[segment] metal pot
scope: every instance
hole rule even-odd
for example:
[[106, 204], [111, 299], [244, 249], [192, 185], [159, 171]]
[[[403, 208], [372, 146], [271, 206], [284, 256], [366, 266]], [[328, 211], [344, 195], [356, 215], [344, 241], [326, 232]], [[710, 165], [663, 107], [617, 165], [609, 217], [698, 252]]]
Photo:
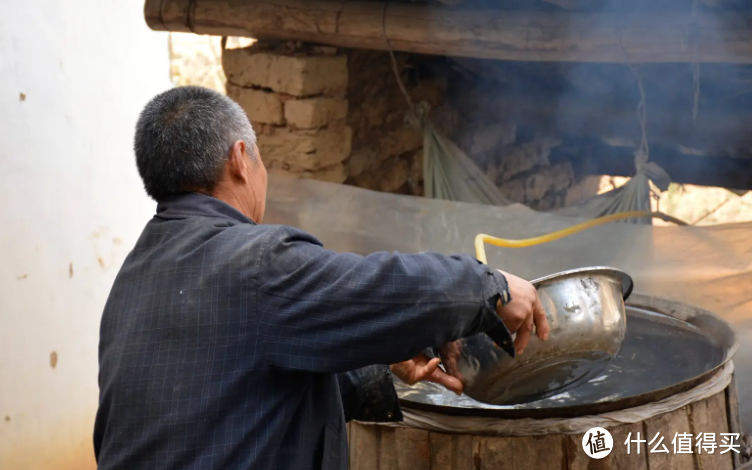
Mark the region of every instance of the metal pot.
[[543, 342], [534, 335], [524, 353], [513, 358], [496, 345], [489, 336], [482, 334], [462, 339], [455, 343], [453, 353], [445, 349], [440, 354], [445, 367], [463, 381], [465, 394], [478, 401], [496, 405], [513, 405], [532, 402], [558, 394], [579, 386], [603, 372], [618, 353], [626, 332], [626, 317], [624, 301], [632, 293], [633, 281], [626, 273], [612, 268], [594, 267], [562, 272], [533, 281], [545, 310], [551, 330], [548, 341]]

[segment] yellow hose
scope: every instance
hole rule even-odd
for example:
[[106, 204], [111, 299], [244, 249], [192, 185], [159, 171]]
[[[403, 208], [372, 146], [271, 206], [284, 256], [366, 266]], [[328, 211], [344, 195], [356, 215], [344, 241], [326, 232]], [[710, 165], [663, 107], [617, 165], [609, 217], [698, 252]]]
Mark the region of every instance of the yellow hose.
[[[478, 234], [475, 239], [476, 258], [487, 265], [487, 259], [484, 244], [486, 243], [500, 247], [511, 248], [519, 248], [528, 247], [554, 241], [579, 232], [596, 226], [622, 219], [633, 218], [655, 217], [667, 220], [666, 215], [657, 212], [641, 211], [632, 211], [613, 214], [594, 219], [554, 232], [545, 235], [524, 239], [515, 240], [498, 238], [485, 234]], [[674, 222], [686, 225], [673, 218]]]

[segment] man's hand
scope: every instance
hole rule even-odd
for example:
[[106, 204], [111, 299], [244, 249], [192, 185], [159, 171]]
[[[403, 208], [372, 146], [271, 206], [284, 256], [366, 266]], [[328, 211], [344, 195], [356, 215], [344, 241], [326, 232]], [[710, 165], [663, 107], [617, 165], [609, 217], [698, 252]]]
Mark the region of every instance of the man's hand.
[[420, 381], [427, 381], [437, 383], [454, 392], [458, 395], [462, 393], [463, 385], [460, 380], [445, 373], [438, 367], [441, 361], [437, 358], [429, 359], [426, 355], [421, 353], [413, 359], [396, 364], [390, 366], [391, 371], [404, 382], [409, 385], [413, 385]]
[[542, 340], [547, 340], [549, 335], [549, 327], [544, 309], [537, 294], [535, 287], [530, 282], [505, 272], [499, 271], [506, 277], [509, 291], [512, 299], [505, 307], [500, 301], [497, 306], [497, 312], [511, 333], [517, 333], [515, 341], [515, 349], [518, 354], [522, 354], [529, 342], [534, 326], [538, 337]]

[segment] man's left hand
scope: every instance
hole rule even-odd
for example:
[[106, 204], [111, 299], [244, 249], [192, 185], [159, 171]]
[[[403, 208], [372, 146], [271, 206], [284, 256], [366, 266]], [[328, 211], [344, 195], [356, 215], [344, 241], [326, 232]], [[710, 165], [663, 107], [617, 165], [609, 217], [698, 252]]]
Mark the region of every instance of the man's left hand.
[[462, 393], [463, 385], [459, 379], [448, 374], [438, 367], [441, 361], [440, 359], [436, 358], [431, 359], [422, 353], [412, 359], [396, 364], [390, 366], [391, 371], [404, 382], [409, 385], [413, 385], [418, 382], [423, 381], [427, 381], [437, 383], [454, 392], [458, 395]]

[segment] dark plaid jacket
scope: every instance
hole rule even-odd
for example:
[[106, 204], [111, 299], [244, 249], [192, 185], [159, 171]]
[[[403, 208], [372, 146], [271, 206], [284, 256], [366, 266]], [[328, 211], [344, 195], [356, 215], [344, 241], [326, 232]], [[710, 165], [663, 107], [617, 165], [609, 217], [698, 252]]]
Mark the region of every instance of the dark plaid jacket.
[[469, 257], [425, 253], [412, 255], [377, 253], [365, 257], [328, 251], [312, 236], [291, 227], [257, 225], [224, 202], [204, 195], [187, 194], [162, 203], [124, 263], [113, 286], [101, 321], [99, 362], [100, 403], [93, 434], [99, 470], [180, 469], [347, 469], [345, 418], [380, 421], [401, 419], [387, 365], [411, 358], [426, 347], [437, 347], [457, 338], [503, 326], [494, 309], [497, 300], [508, 298], [504, 277]]

